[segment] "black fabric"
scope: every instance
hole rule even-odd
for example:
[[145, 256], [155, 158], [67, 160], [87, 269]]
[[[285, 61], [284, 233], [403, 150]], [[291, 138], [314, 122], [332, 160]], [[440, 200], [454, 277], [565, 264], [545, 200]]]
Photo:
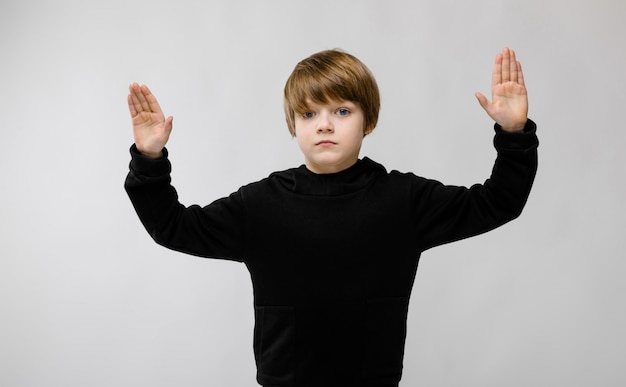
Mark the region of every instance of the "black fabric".
[[255, 312], [254, 348], [258, 371], [257, 380], [263, 386], [368, 386], [385, 387], [398, 386], [402, 372], [408, 303], [421, 252], [432, 247], [486, 232], [517, 217], [524, 207], [536, 173], [538, 142], [533, 121], [529, 121], [523, 134], [504, 133], [497, 127], [494, 141], [498, 154], [491, 176], [486, 182], [469, 188], [449, 186], [408, 173], [387, 172], [383, 166], [367, 158], [336, 174], [316, 175], [303, 166], [272, 174], [204, 207], [180, 205], [175, 189], [170, 184], [170, 165], [166, 151], [160, 160], [148, 160], [131, 147], [132, 157], [125, 187], [142, 222], [156, 242], [169, 248], [198, 256], [227, 259], [245, 263], [253, 281]]

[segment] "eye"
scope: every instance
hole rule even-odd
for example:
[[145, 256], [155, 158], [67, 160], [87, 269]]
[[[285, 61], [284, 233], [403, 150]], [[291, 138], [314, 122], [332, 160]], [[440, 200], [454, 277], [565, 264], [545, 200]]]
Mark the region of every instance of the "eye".
[[311, 118], [315, 115], [314, 114], [313, 112], [306, 112], [302, 114], [302, 118], [306, 119]]
[[350, 114], [350, 110], [349, 110], [345, 108], [341, 108], [336, 111], [336, 114], [342, 116], [346, 116]]

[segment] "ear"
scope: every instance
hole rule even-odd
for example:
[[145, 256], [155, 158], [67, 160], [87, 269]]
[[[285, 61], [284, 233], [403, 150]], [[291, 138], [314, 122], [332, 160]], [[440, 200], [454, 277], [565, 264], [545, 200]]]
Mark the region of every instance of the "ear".
[[368, 127], [364, 129], [363, 137], [367, 136], [367, 135], [371, 134], [374, 129], [373, 127]]

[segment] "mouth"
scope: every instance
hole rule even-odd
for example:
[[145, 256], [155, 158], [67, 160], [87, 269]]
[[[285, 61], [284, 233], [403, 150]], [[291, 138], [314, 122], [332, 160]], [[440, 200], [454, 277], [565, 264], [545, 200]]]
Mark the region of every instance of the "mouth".
[[327, 145], [325, 146], [332, 145], [336, 145], [336, 143], [332, 141], [328, 140], [323, 140], [318, 142], [314, 145], [323, 145], [321, 146]]

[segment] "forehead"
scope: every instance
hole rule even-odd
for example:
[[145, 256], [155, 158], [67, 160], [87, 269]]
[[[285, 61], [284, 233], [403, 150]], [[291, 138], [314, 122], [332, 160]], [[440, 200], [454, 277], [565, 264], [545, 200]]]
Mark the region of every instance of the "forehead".
[[321, 105], [339, 101], [355, 101], [355, 97], [359, 94], [354, 90], [359, 88], [357, 86], [336, 77], [310, 76], [312, 74], [307, 74], [306, 76], [298, 77], [291, 82], [286, 92], [286, 96], [296, 108], [302, 108], [314, 103]]
[[343, 107], [353, 109], [360, 109], [359, 104], [355, 102], [347, 100], [340, 100], [330, 99], [326, 101], [322, 102], [318, 101], [317, 102], [307, 97], [304, 102], [306, 106], [310, 108], [339, 107]]

